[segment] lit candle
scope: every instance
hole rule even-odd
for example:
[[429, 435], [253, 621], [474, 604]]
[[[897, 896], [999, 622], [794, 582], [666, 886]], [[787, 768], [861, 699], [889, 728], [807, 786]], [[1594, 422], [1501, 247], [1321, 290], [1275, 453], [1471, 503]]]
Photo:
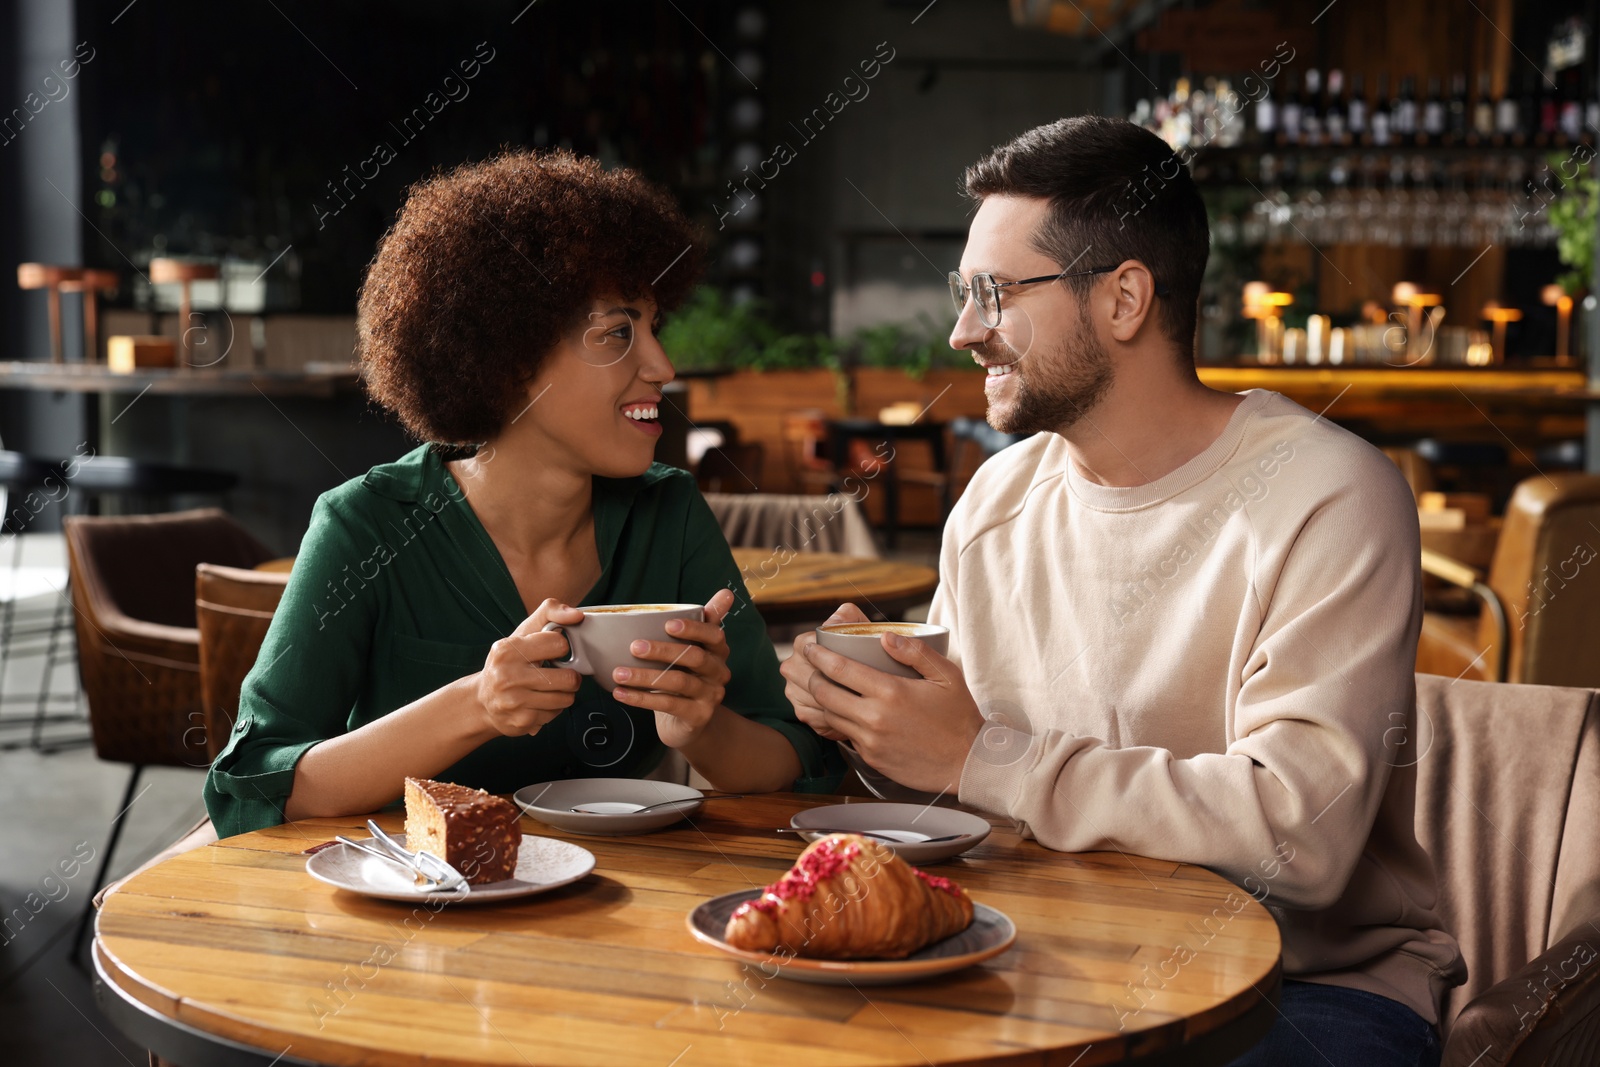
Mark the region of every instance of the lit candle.
[[1551, 284], [1544, 287], [1541, 293], [1542, 303], [1557, 308], [1556, 357], [1559, 361], [1566, 362], [1569, 358], [1570, 328], [1570, 317], [1573, 304], [1572, 299], [1559, 284]]

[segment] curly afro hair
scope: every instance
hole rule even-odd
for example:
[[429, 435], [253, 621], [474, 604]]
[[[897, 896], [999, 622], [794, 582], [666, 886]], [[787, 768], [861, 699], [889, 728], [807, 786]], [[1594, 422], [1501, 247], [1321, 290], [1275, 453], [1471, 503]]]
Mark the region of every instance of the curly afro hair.
[[538, 153], [519, 149], [414, 184], [395, 224], [380, 241], [358, 299], [358, 349], [370, 393], [418, 439], [444, 445], [472, 445], [494, 437], [522, 404], [521, 390], [565, 332], [579, 323], [597, 294], [614, 291], [628, 300], [651, 294], [664, 313], [681, 305], [699, 278], [704, 246], [673, 198], [630, 169], [604, 170], [598, 162], [564, 150]]

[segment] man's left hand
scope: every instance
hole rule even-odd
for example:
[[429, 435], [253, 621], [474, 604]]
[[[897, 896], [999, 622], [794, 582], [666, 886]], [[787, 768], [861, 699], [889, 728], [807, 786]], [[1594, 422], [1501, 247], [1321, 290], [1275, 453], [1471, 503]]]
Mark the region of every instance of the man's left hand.
[[893, 658], [919, 672], [920, 679], [898, 678], [833, 652], [817, 644], [809, 644], [800, 652], [815, 670], [806, 685], [814, 703], [823, 710], [828, 730], [848, 738], [866, 762], [904, 787], [956, 795], [966, 758], [983, 725], [983, 718], [958, 666], [917, 639], [889, 633], [882, 638], [884, 650]]

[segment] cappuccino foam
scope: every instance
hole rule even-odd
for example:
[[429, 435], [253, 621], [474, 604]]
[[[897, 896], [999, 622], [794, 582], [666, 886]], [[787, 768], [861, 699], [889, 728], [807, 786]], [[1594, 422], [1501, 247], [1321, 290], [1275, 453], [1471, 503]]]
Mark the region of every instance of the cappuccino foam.
[[642, 613], [675, 610], [677, 606], [673, 605], [624, 605], [615, 606], [579, 609], [589, 614], [598, 613]]
[[922, 628], [916, 624], [876, 623], [848, 624], [828, 626], [822, 628], [828, 633], [856, 636], [872, 636], [890, 633], [906, 636], [919, 636], [922, 632]]

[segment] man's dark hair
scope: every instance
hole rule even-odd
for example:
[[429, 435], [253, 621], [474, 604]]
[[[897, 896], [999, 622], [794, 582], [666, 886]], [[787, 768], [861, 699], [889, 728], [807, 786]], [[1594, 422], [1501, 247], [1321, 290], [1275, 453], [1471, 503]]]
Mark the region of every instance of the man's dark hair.
[[[1158, 136], [1127, 121], [1097, 116], [1080, 116], [1037, 127], [996, 148], [967, 169], [963, 180], [967, 195], [979, 201], [993, 195], [1046, 199], [1050, 213], [1032, 237], [1032, 247], [1065, 269], [1105, 266], [1131, 259], [1141, 261], [1170, 293], [1158, 301], [1157, 321], [1183, 358], [1193, 361], [1199, 288], [1209, 254], [1209, 231], [1204, 204], [1186, 167]], [[1097, 274], [1067, 280], [1082, 297], [1099, 278]]]

